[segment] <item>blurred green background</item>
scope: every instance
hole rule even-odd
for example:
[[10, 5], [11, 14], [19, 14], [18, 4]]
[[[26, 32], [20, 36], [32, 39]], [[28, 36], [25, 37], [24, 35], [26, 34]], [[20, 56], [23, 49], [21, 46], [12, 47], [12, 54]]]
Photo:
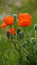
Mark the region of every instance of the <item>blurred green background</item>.
[[[37, 0], [0, 0], [0, 24], [2, 20], [1, 20], [4, 17], [8, 15], [19, 14], [19, 13], [30, 13], [32, 17], [32, 26], [27, 28], [28, 30], [31, 30], [32, 33], [31, 33], [34, 38], [34, 33], [35, 33], [33, 27], [34, 27], [34, 24], [37, 24]], [[6, 29], [3, 30], [0, 27], [0, 65], [16, 65], [17, 62], [18, 62], [18, 57], [20, 56], [18, 55], [17, 51], [14, 48], [12, 49], [12, 45], [11, 46], [9, 41], [7, 39], [6, 36], [4, 35], [5, 33], [4, 33]], [[32, 32], [33, 29], [33, 32]], [[1, 33], [2, 33], [2, 36]], [[29, 29], [28, 28], [29, 28]], [[2, 54], [3, 53], [3, 54]], [[37, 61], [37, 60], [36, 61]]]

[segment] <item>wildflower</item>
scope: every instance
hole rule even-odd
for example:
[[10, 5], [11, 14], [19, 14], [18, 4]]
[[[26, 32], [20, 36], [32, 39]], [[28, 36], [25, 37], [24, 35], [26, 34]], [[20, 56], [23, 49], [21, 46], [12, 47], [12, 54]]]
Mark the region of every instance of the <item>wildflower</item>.
[[16, 29], [14, 28], [10, 28], [12, 29], [9, 29], [6, 31], [10, 33], [10, 35], [15, 34], [16, 34]]
[[4, 23], [8, 24], [6, 25], [10, 25], [14, 24], [14, 18], [11, 16], [7, 16], [7, 17], [3, 19]]
[[22, 27], [26, 26], [30, 26], [32, 22], [32, 18], [30, 14], [26, 13], [25, 14], [21, 13], [18, 15], [18, 26]]
[[0, 26], [0, 27], [5, 28], [7, 25], [8, 24], [2, 23]]
[[11, 31], [10, 35], [11, 34], [16, 34], [16, 30], [17, 29], [14, 28], [10, 29]]

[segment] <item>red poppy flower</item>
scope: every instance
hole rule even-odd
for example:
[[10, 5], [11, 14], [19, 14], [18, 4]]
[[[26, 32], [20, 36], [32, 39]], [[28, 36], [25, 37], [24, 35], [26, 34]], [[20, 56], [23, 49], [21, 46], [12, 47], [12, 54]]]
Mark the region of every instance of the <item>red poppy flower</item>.
[[26, 26], [30, 26], [32, 22], [32, 18], [30, 14], [26, 13], [22, 14], [24, 13], [20, 13], [18, 16], [18, 26], [22, 27]]
[[10, 28], [12, 29], [7, 30], [11, 35], [14, 34], [16, 34], [16, 29], [14, 28]]
[[4, 23], [8, 24], [6, 25], [10, 25], [14, 24], [14, 18], [11, 16], [7, 16], [7, 17], [3, 19]]
[[7, 25], [8, 24], [2, 23], [0, 26], [0, 27], [5, 28]]
[[16, 29], [15, 28], [11, 28], [13, 29], [9, 29], [11, 30], [11, 34], [16, 34]]

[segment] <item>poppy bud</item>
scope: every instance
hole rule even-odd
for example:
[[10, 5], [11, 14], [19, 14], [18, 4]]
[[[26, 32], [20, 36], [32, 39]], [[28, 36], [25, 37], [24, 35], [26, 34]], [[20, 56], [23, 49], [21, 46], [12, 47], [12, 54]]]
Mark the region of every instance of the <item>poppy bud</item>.
[[27, 42], [24, 42], [23, 47], [26, 48], [27, 46]]
[[36, 25], [35, 23], [34, 28], [37, 32], [37, 24]]
[[18, 37], [19, 39], [23, 39], [24, 37], [24, 33], [23, 32], [19, 32]]
[[8, 39], [10, 39], [10, 32], [8, 30], [6, 33]]
[[31, 38], [30, 42], [31, 40], [31, 43], [36, 44], [36, 42], [35, 38]]
[[17, 14], [13, 14], [14, 20], [15, 22], [17, 19]]
[[17, 29], [17, 34], [19, 34], [20, 30], [20, 28]]

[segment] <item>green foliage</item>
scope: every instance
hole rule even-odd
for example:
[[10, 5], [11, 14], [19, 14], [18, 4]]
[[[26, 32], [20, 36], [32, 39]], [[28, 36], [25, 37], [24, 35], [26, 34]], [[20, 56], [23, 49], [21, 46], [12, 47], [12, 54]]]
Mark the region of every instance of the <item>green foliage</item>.
[[[27, 35], [25, 34], [25, 36], [26, 38], [23, 39], [22, 40], [18, 40], [18, 44], [16, 44], [16, 42], [17, 40], [16, 40], [16, 36], [14, 36], [14, 38], [12, 39], [12, 43], [11, 40], [8, 40], [7, 37], [5, 36], [5, 31], [6, 29], [2, 29], [2, 28], [0, 28], [0, 65], [19, 65], [20, 64], [20, 65], [37, 65], [37, 39], [35, 40], [35, 31], [34, 31], [34, 24], [37, 24], [37, 0], [29, 0], [26, 2], [26, 0], [25, 1], [24, 0], [19, 0], [21, 2], [22, 5], [20, 7], [13, 3], [15, 3], [15, 0], [12, 0], [12, 3], [11, 0], [0, 0], [0, 14], [3, 14], [5, 12], [7, 14], [13, 15], [13, 14], [18, 14], [22, 12], [22, 13], [30, 13], [32, 15], [32, 25], [31, 26], [26, 28], [27, 31]], [[21, 35], [21, 38], [23, 38], [24, 37], [24, 35]], [[17, 27], [17, 25], [15, 25], [11, 27]], [[0, 25], [3, 22], [0, 20]], [[20, 35], [17, 35], [17, 37], [20, 37]], [[37, 38], [37, 33], [36, 33], [36, 38]], [[15, 21], [15, 23], [18, 23]], [[7, 28], [9, 28], [8, 26]], [[32, 38], [34, 38], [33, 40]], [[15, 42], [13, 43], [13, 41]], [[8, 10], [8, 9], [10, 9]], [[9, 37], [9, 35], [8, 36]], [[33, 41], [31, 42], [31, 41]], [[32, 43], [32, 42], [34, 42]], [[16, 45], [14, 46], [14, 45]], [[21, 52], [20, 51], [21, 50]], [[11, 3], [10, 3], [11, 2]], [[25, 41], [25, 42], [24, 42]]]

